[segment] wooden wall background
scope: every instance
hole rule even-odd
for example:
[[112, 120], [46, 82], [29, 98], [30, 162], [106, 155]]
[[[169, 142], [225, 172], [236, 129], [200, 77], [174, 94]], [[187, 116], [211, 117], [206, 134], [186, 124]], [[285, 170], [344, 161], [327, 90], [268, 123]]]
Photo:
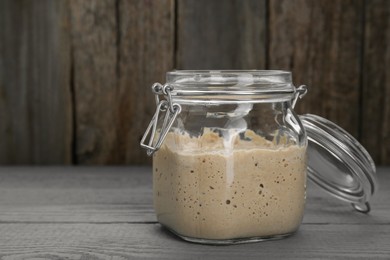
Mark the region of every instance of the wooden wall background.
[[325, 116], [343, 127], [363, 143], [378, 164], [390, 164], [390, 1], [385, 0], [129, 0], [0, 0], [0, 164], [150, 164], [150, 160], [139, 147], [139, 140], [155, 109], [149, 86], [156, 81], [164, 82], [165, 72], [174, 69], [283, 69], [293, 71], [294, 83], [310, 85], [310, 92], [298, 105], [298, 113], [309, 112]]

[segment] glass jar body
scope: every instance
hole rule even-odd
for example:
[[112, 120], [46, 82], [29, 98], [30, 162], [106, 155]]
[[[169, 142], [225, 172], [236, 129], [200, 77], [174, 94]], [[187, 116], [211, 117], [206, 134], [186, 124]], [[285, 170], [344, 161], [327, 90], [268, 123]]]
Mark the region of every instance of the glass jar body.
[[195, 242], [218, 244], [224, 244], [255, 241], [278, 238], [290, 235], [298, 229], [303, 216], [306, 193], [306, 151], [307, 143], [305, 131], [291, 107], [291, 100], [274, 102], [210, 103], [195, 104], [187, 103], [180, 104], [181, 110], [161, 147], [153, 156], [153, 183], [154, 205], [158, 221], [164, 226], [184, 239]]

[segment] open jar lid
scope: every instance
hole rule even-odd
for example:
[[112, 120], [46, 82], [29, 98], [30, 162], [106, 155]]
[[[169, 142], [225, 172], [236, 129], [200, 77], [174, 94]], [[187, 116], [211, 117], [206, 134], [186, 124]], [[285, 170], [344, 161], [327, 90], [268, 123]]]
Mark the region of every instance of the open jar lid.
[[309, 114], [299, 116], [307, 133], [308, 143], [308, 175], [309, 179], [337, 198], [351, 203], [356, 210], [366, 213], [370, 211], [369, 200], [378, 188], [375, 165], [370, 155], [360, 143], [344, 130], [332, 122], [319, 116]]

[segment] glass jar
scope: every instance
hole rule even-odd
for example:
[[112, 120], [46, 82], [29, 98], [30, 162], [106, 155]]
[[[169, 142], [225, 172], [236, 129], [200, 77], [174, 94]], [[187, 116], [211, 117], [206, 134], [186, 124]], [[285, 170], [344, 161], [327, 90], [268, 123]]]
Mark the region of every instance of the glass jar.
[[[306, 175], [307, 169], [315, 175], [315, 166], [308, 164], [307, 159], [308, 141], [304, 125], [293, 109], [296, 101], [306, 93], [306, 86], [295, 88], [292, 83], [291, 73], [284, 71], [175, 71], [167, 73], [167, 84], [163, 85], [156, 83], [152, 88], [156, 96], [157, 110], [141, 142], [141, 146], [147, 149], [149, 155], [153, 155], [153, 175], [154, 205], [158, 221], [168, 229], [183, 239], [193, 242], [217, 244], [226, 244], [258, 241], [285, 237], [291, 235], [298, 229], [303, 216], [306, 193]], [[362, 205], [367, 205], [368, 196], [356, 201], [361, 203], [355, 208], [367, 211]], [[333, 179], [323, 178], [325, 183], [334, 184]], [[312, 117], [306, 115], [305, 122], [311, 122]], [[344, 196], [336, 193], [339, 198]]]

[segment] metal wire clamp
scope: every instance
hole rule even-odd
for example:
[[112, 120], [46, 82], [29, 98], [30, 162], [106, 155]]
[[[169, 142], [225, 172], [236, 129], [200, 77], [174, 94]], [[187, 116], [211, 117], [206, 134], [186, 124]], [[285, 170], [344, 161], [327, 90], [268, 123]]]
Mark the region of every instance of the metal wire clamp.
[[303, 85], [302, 85], [297, 88], [295, 88], [294, 92], [294, 97], [292, 101], [292, 108], [294, 108], [298, 99], [299, 97], [299, 99], [303, 98], [306, 94], [308, 90], [307, 91], [307, 86]]
[[[143, 136], [140, 143], [141, 147], [147, 149], [147, 155], [150, 156], [154, 154], [161, 146], [174, 122], [177, 116], [181, 111], [181, 106], [177, 103], [173, 103], [171, 93], [173, 87], [167, 84], [163, 85], [159, 83], [154, 83], [151, 90], [155, 93], [156, 104], [157, 106], [156, 111]], [[163, 123], [161, 128], [156, 128], [162, 116], [164, 117]], [[166, 99], [160, 100], [160, 95], [166, 96]], [[146, 141], [149, 135], [149, 139], [147, 143]], [[164, 113], [165, 115], [159, 115]]]

